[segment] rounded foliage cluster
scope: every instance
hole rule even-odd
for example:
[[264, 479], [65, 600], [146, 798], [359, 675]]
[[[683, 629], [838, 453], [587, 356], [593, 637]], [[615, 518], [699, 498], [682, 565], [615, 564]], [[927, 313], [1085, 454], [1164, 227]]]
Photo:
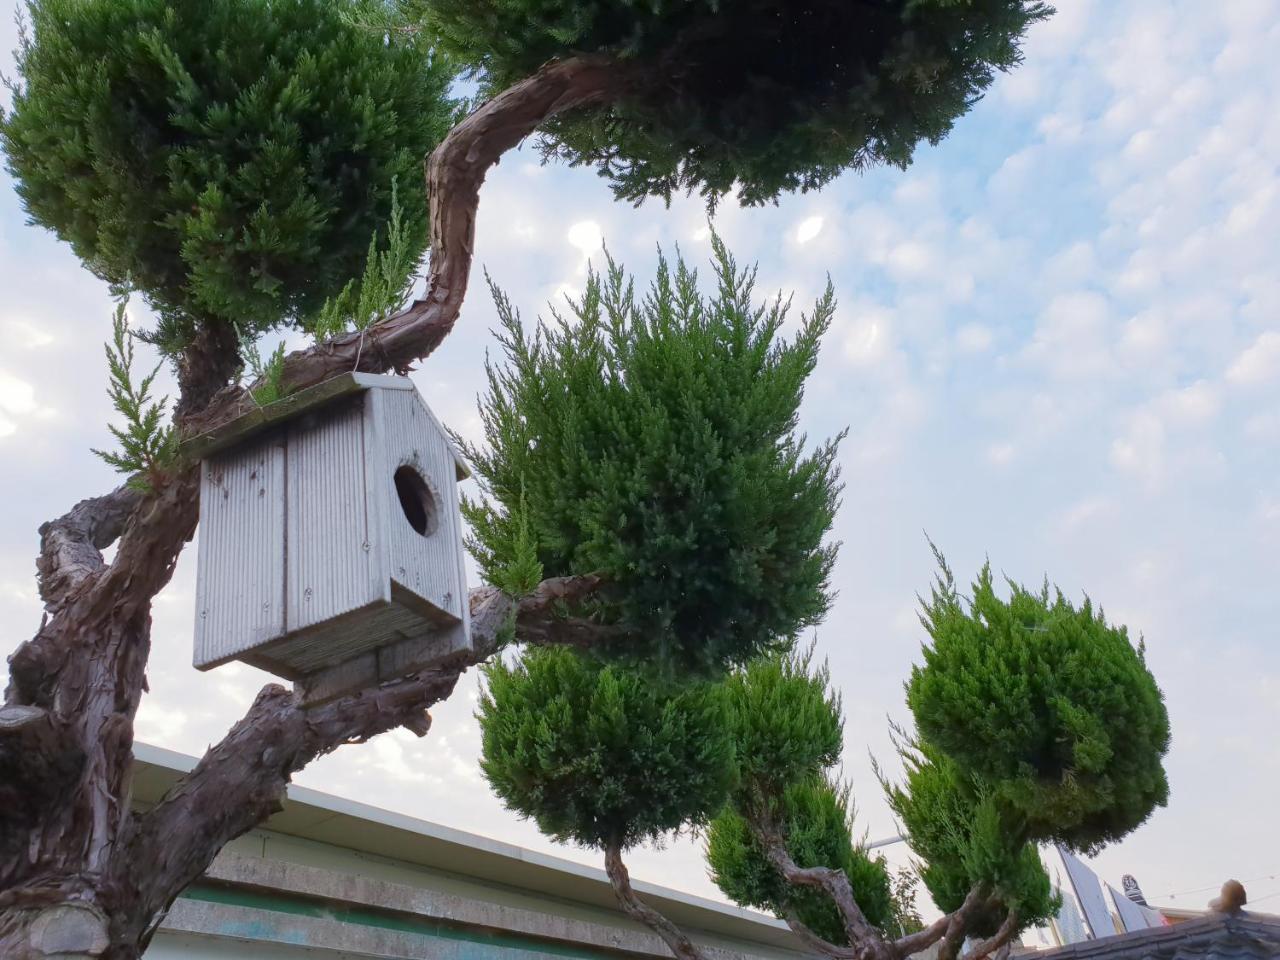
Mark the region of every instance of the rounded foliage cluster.
[[828, 606], [827, 584], [835, 547], [824, 543], [838, 500], [834, 443], [806, 453], [796, 432], [798, 407], [834, 305], [829, 291], [789, 344], [778, 337], [786, 307], [752, 303], [752, 274], [739, 272], [717, 239], [717, 293], [704, 297], [691, 270], [662, 263], [648, 297], [638, 301], [620, 268], [612, 264], [606, 276], [592, 275], [570, 318], [542, 325], [529, 337], [506, 299], [497, 293], [506, 363], [489, 365], [489, 390], [479, 403], [487, 444], [463, 446], [489, 497], [462, 506], [474, 534], [469, 545], [490, 582], [503, 584], [531, 541], [546, 576], [601, 573], [608, 585], [593, 614], [627, 628], [608, 654], [647, 661], [654, 669], [710, 674], [785, 646], [799, 630], [821, 619]]
[[918, 741], [898, 744], [907, 775], [902, 785], [885, 784], [887, 797], [913, 852], [921, 859], [920, 876], [935, 905], [946, 914], [959, 908], [974, 887], [981, 886], [993, 900], [971, 922], [970, 934], [982, 937], [994, 935], [1010, 909], [1017, 910], [1019, 928], [1026, 928], [1055, 916], [1060, 905], [1035, 847], [1007, 824], [989, 791], [967, 777], [938, 750]]
[[584, 53], [615, 57], [625, 71], [627, 94], [609, 105], [581, 109], [549, 124], [548, 150], [572, 162], [595, 165], [621, 196], [635, 200], [695, 189], [712, 199], [737, 186], [741, 201], [753, 204], [775, 199], [780, 192], [817, 188], [848, 168], [860, 169], [876, 164], [908, 165], [919, 142], [937, 143], [985, 91], [997, 73], [1020, 62], [1019, 44], [1028, 26], [1051, 12], [1040, 0], [893, 0], [855, 4], [842, 0], [506, 0], [400, 0], [410, 13], [423, 18], [458, 56], [484, 73], [490, 88], [502, 88], [536, 70], [549, 59]]
[[1011, 582], [1008, 602], [996, 596], [988, 564], [975, 581], [971, 600], [963, 601], [946, 566], [921, 616], [932, 641], [924, 648], [924, 664], [914, 669], [908, 685], [908, 700], [921, 739], [952, 758], [965, 774], [987, 785], [1030, 840], [1056, 841], [1076, 850], [1091, 851], [1132, 831], [1168, 798], [1168, 784], [1161, 761], [1170, 743], [1169, 721], [1161, 692], [1146, 665], [1141, 648], [1135, 649], [1123, 627], [1114, 627], [1087, 601], [1079, 608], [1046, 587], [1033, 593]]
[[839, 694], [830, 692], [827, 666], [813, 667], [811, 653], [790, 653], [756, 660], [726, 681], [732, 712], [743, 790], [755, 794], [745, 800], [749, 803], [777, 794], [792, 784], [808, 780], [838, 762], [843, 744], [843, 720]]
[[486, 687], [478, 713], [482, 734], [482, 770], [496, 793], [511, 809], [535, 821], [544, 835], [594, 848], [626, 848], [685, 826], [701, 824], [721, 808], [734, 783], [736, 765], [723, 686], [696, 682], [669, 689], [634, 671], [601, 665], [563, 648], [532, 649], [513, 667], [496, 660], [485, 668]]
[[[33, 221], [55, 231], [97, 275], [114, 284], [140, 290], [160, 315], [161, 346], [175, 351], [200, 323], [236, 323], [246, 335], [307, 315], [361, 271], [371, 237], [390, 215], [394, 182], [404, 205], [417, 210], [425, 203], [421, 161], [448, 129], [454, 109], [446, 94], [451, 72], [420, 42], [383, 36], [351, 22], [362, 0], [28, 0], [29, 30], [18, 53], [18, 77], [12, 109], [0, 122], [0, 134], [21, 197]], [[410, 226], [417, 252], [425, 246], [425, 218], [413, 217]]]
[[[889, 874], [883, 859], [873, 858], [854, 842], [851, 825], [853, 813], [847, 789], [834, 787], [825, 777], [813, 777], [790, 784], [779, 796], [777, 819], [789, 854], [799, 867], [828, 867], [846, 872], [856, 901], [871, 924], [886, 930], [892, 929], [894, 911]], [[706, 856], [714, 882], [732, 901], [783, 916], [790, 912], [821, 937], [836, 944], [848, 943], [841, 916], [825, 892], [790, 884], [770, 862], [746, 819], [734, 809], [726, 809], [711, 822], [706, 839]]]

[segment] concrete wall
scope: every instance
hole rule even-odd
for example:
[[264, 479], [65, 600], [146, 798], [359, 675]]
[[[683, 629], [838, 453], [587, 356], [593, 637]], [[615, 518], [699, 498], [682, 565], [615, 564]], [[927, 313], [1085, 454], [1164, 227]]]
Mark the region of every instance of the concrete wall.
[[[230, 844], [206, 876], [175, 904], [147, 955], [147, 960], [260, 960], [399, 958], [406, 960], [542, 960], [669, 957], [660, 940], [616, 911], [597, 904], [576, 902], [544, 892], [477, 881], [463, 874], [367, 854], [357, 850], [266, 831], [256, 831]], [[687, 931], [717, 960], [794, 960], [798, 953], [753, 938], [691, 928]]]

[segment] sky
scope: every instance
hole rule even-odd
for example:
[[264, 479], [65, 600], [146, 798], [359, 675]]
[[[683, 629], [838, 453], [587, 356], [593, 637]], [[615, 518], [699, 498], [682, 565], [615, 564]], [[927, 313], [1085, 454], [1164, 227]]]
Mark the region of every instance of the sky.
[[[1132, 835], [1091, 861], [1111, 884], [1132, 872], [1151, 901], [1201, 907], [1228, 876], [1245, 881], [1253, 903], [1280, 911], [1280, 749], [1280, 268], [1280, 0], [1061, 0], [1059, 14], [1030, 34], [1024, 66], [999, 81], [942, 145], [921, 148], [909, 171], [877, 170], [765, 208], [721, 207], [713, 224], [741, 261], [759, 263], [760, 290], [794, 292], [798, 306], [812, 301], [831, 277], [840, 305], [804, 403], [802, 428], [815, 440], [849, 428], [840, 456], [846, 487], [834, 537], [843, 543], [833, 580], [839, 598], [815, 640], [845, 698], [847, 775], [871, 840], [897, 832], [870, 768], [872, 755], [894, 769], [887, 722], [907, 720], [902, 685], [924, 641], [915, 599], [934, 573], [926, 531], [964, 578], [989, 558], [995, 570], [1032, 585], [1046, 576], [1077, 600], [1086, 594], [1144, 641], [1171, 715], [1170, 802]], [[109, 444], [102, 346], [110, 331], [109, 294], [52, 235], [27, 225], [7, 174], [0, 174], [0, 613], [2, 654], [32, 634], [41, 618], [32, 571], [40, 524], [117, 481], [89, 449]], [[505, 157], [482, 191], [473, 282], [456, 331], [412, 376], [435, 411], [454, 428], [476, 437], [475, 399], [496, 316], [478, 267], [486, 268], [531, 322], [549, 303], [579, 290], [603, 243], [643, 281], [661, 247], [705, 264], [711, 223], [697, 199], [631, 208], [590, 171], [541, 166], [529, 147]], [[548, 842], [494, 799], [477, 769], [476, 678], [465, 676], [424, 740], [402, 731], [339, 751], [298, 775], [301, 784], [588, 863], [595, 855]], [[237, 664], [200, 674], [190, 667], [196, 551], [188, 549], [156, 606], [149, 689], [136, 722], [138, 739], [197, 755], [243, 713], [267, 675]], [[692, 839], [631, 855], [636, 877], [717, 897]], [[13, 0], [0, 0], [0, 69], [11, 71]]]

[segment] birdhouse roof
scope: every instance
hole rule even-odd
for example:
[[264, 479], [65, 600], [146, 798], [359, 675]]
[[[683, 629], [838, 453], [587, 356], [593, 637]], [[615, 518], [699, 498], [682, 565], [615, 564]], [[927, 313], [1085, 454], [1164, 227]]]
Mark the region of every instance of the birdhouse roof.
[[[192, 459], [205, 459], [217, 453], [239, 445], [264, 432], [351, 395], [374, 389], [414, 391], [415, 387], [407, 377], [348, 372], [299, 391], [271, 404], [256, 406], [240, 416], [218, 427], [185, 441], [182, 446], [182, 453]], [[470, 476], [470, 472], [448, 433], [427, 405], [422, 405], [445, 438], [455, 462], [457, 479], [462, 480]]]

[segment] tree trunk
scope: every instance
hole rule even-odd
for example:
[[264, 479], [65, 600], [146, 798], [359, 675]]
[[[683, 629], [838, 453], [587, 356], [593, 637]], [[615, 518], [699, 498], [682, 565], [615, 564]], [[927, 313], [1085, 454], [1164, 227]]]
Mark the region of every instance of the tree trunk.
[[[600, 626], [563, 615], [564, 606], [597, 588], [598, 577], [549, 580], [518, 603], [488, 587], [472, 593], [474, 652], [436, 669], [308, 709], [279, 685], [266, 686], [244, 718], [149, 812], [136, 816], [129, 807], [134, 719], [146, 682], [153, 597], [168, 583], [180, 552], [195, 530], [199, 468], [184, 464], [147, 496], [127, 487], [77, 505], [65, 516], [43, 526], [38, 578], [46, 612], [38, 633], [10, 657], [10, 681], [0, 713], [0, 956], [6, 960], [134, 960], [143, 952], [161, 917], [184, 887], [201, 875], [224, 844], [260, 823], [278, 808], [291, 775], [324, 753], [402, 725], [423, 736], [429, 727], [428, 707], [449, 695], [462, 671], [496, 651], [512, 622], [531, 642], [589, 644]], [[480, 185], [500, 156], [558, 112], [618, 95], [628, 81], [623, 70], [605, 58], [575, 58], [548, 65], [480, 107], [449, 134], [428, 160], [431, 254], [426, 296], [362, 336], [348, 336], [286, 357], [284, 383], [302, 388], [351, 369], [401, 371], [436, 348], [456, 321], [469, 277]], [[180, 361], [179, 425], [186, 437], [225, 423], [247, 409], [249, 392], [226, 382], [239, 365], [233, 337], [205, 329]], [[101, 551], [118, 543], [110, 565]]]
[[620, 845], [612, 844], [605, 849], [606, 871], [619, 902], [625, 912], [634, 919], [648, 927], [664, 941], [678, 960], [706, 960], [705, 955], [678, 927], [658, 911], [641, 901], [632, 888], [628, 871], [622, 859]]

